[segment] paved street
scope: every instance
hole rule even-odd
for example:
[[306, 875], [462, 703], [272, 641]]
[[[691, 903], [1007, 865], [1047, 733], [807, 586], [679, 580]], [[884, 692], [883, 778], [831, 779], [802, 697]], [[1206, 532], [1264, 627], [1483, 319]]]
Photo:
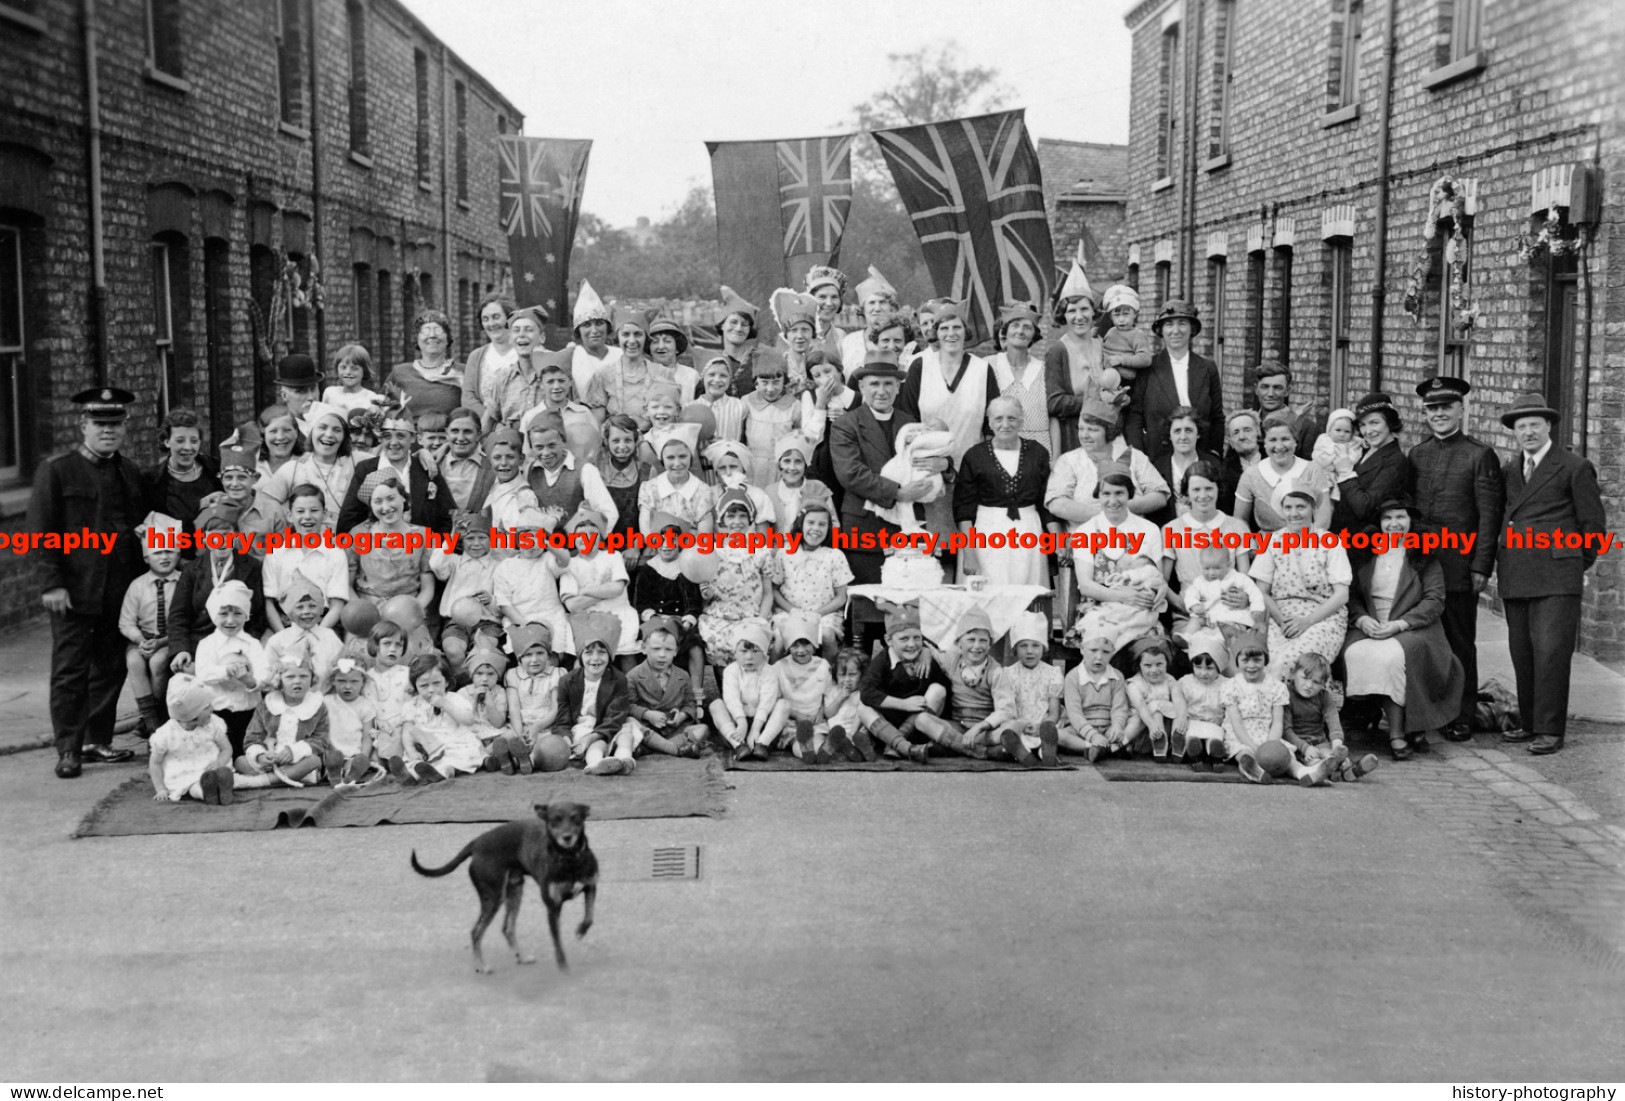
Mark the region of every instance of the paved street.
[[[67, 840], [82, 812], [130, 770], [98, 766], [73, 785], [51, 780], [45, 752], [0, 758], [5, 1000], [0, 1026], [12, 1079], [817, 1079], [1618, 1079], [1625, 1071], [1625, 822], [1527, 762], [1481, 741], [1378, 772], [1359, 785], [1315, 790], [1173, 783], [1108, 783], [1092, 769], [1040, 775], [735, 774], [727, 818], [593, 822], [590, 834], [606, 870], [597, 926], [569, 949], [575, 970], [514, 966], [494, 929], [486, 941], [497, 975], [475, 977], [465, 939], [476, 908], [465, 876], [425, 881], [406, 868], [408, 851], [448, 858], [478, 827], [442, 826]], [[654, 845], [702, 845], [698, 882], [641, 879]], [[545, 949], [544, 914], [532, 890], [520, 927], [529, 948]], [[1625, 727], [1590, 728], [1587, 752], [1621, 752]]]

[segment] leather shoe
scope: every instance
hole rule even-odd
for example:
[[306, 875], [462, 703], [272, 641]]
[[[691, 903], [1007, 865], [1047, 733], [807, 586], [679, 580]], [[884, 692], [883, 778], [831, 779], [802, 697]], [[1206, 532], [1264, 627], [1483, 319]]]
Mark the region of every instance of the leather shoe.
[[1453, 742], [1466, 742], [1472, 740], [1473, 734], [1471, 726], [1463, 721], [1448, 726], [1441, 731], [1442, 736], [1445, 740]]
[[61, 753], [55, 768], [55, 773], [58, 778], [66, 779], [80, 777], [82, 770], [80, 757], [76, 754], [69, 752]]
[[1523, 743], [1533, 741], [1539, 736], [1533, 732], [1521, 729], [1507, 730], [1501, 734], [1501, 741], [1508, 743]]
[[1555, 753], [1562, 749], [1565, 738], [1561, 735], [1540, 735], [1528, 747], [1528, 752], [1535, 755], [1545, 755]]
[[81, 753], [82, 758], [87, 762], [100, 763], [117, 763], [131, 760], [135, 755], [133, 750], [125, 749], [115, 749], [108, 745], [96, 745], [85, 745]]

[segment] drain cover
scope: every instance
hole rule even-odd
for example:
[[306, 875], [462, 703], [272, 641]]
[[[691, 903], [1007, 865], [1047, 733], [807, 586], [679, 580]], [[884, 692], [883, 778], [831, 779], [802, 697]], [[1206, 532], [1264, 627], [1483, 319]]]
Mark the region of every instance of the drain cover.
[[653, 849], [650, 870], [650, 879], [697, 879], [699, 875], [699, 847], [695, 845], [657, 847]]

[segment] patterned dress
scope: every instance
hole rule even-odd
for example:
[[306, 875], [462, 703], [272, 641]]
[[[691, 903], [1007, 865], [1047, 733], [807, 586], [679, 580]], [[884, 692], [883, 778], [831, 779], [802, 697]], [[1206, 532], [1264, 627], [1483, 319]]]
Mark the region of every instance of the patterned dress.
[[773, 561], [772, 556], [752, 554], [745, 550], [718, 547], [713, 553], [720, 566], [718, 574], [710, 583], [712, 594], [698, 622], [700, 633], [707, 648], [709, 661], [715, 666], [727, 666], [731, 661], [741, 628], [749, 622], [766, 628], [770, 626], [761, 611]]
[[622, 555], [613, 552], [596, 551], [589, 555], [572, 555], [566, 572], [560, 580], [560, 595], [572, 595], [593, 587], [620, 582], [623, 587], [617, 596], [596, 601], [589, 610], [615, 616], [620, 622], [620, 634], [615, 652], [618, 656], [641, 653], [641, 644], [638, 634], [639, 621], [628, 595], [629, 576]]
[[1285, 683], [1267, 673], [1261, 682], [1253, 683], [1238, 675], [1225, 683], [1219, 696], [1226, 707], [1236, 705], [1242, 721], [1242, 741], [1238, 741], [1234, 732], [1226, 725], [1224, 736], [1226, 756], [1234, 757], [1243, 750], [1251, 750], [1272, 737], [1273, 722], [1277, 708], [1284, 708], [1289, 702]]
[[715, 496], [713, 488], [691, 472], [682, 486], [675, 486], [665, 473], [644, 482], [639, 486], [638, 501], [639, 510], [662, 511], [669, 513], [696, 527], [710, 517], [715, 503]]
[[1217, 676], [1210, 684], [1204, 684], [1192, 673], [1179, 678], [1178, 685], [1185, 699], [1189, 722], [1188, 737], [1209, 740], [1223, 739], [1225, 706], [1222, 696], [1223, 689], [1228, 682], [1227, 678]]
[[1047, 454], [1051, 445], [1044, 362], [1030, 357], [1024, 367], [1017, 369], [1010, 364], [1006, 353], [1001, 352], [990, 361], [999, 396], [1011, 398], [1021, 405], [1023, 414], [1022, 437], [1042, 446]]
[[[848, 586], [853, 582], [853, 574], [844, 554], [827, 545], [810, 550], [803, 549], [794, 554], [782, 553], [773, 557], [773, 581], [796, 610], [812, 614], [835, 598], [837, 587]], [[841, 611], [820, 614], [820, 630], [823, 637], [838, 640], [842, 635], [844, 615]], [[779, 612], [772, 617], [775, 630], [781, 634], [790, 612]]]
[[1064, 675], [1054, 666], [1042, 661], [1031, 669], [1019, 662], [1004, 669], [1004, 678], [1008, 691], [1013, 692], [1016, 708], [1014, 724], [1028, 748], [1038, 748], [1040, 741], [1036, 733], [1038, 724], [1049, 719], [1050, 703], [1062, 696], [1064, 688]]
[[[1303, 547], [1286, 554], [1272, 546], [1253, 560], [1248, 574], [1257, 584], [1269, 584], [1270, 595], [1283, 613], [1289, 617], [1310, 613], [1331, 595], [1336, 584], [1350, 585], [1354, 577], [1345, 551], [1341, 546], [1326, 548]], [[1292, 639], [1287, 638], [1280, 624], [1272, 620], [1269, 625], [1268, 640], [1271, 673], [1275, 676], [1283, 675], [1301, 654], [1313, 650], [1333, 662], [1343, 647], [1347, 626], [1347, 604]]]

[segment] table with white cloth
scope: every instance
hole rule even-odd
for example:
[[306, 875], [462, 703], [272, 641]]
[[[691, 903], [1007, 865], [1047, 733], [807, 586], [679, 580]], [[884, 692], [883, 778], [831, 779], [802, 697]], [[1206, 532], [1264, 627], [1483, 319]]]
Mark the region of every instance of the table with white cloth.
[[895, 604], [918, 603], [923, 635], [937, 647], [947, 649], [954, 644], [962, 618], [969, 610], [976, 608], [987, 614], [997, 640], [1009, 631], [1018, 616], [1028, 611], [1034, 601], [1050, 596], [1049, 587], [1034, 585], [989, 585], [978, 591], [958, 586], [947, 585], [923, 589], [913, 589], [881, 584], [860, 584], [848, 586], [848, 599], [884, 600]]

